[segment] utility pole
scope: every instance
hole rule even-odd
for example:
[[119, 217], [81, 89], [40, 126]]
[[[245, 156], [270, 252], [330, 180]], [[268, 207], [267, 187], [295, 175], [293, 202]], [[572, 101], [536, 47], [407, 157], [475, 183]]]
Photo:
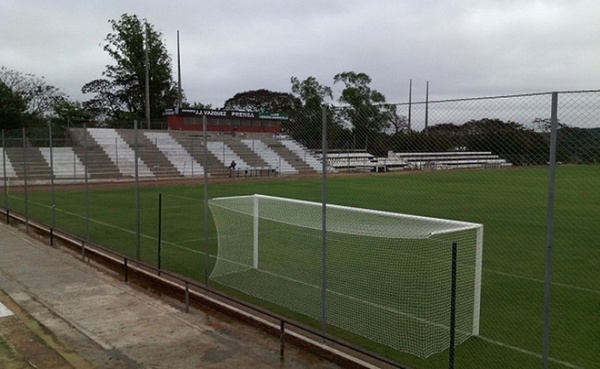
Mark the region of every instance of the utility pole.
[[145, 55], [145, 96], [146, 104], [145, 102], [146, 107], [145, 111], [147, 124], [148, 131], [151, 127], [150, 109], [150, 76], [149, 69], [150, 65], [149, 56], [149, 38], [148, 25], [149, 24], [145, 23], [145, 43], [144, 47]]
[[178, 103], [177, 107], [181, 109], [182, 105], [182, 86], [181, 73], [180, 52], [179, 31], [178, 29], [177, 34], [177, 60], [178, 80]]

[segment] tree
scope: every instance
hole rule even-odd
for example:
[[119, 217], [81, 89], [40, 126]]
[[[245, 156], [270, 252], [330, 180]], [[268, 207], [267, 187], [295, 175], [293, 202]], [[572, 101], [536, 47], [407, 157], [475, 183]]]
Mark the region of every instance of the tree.
[[316, 149], [321, 147], [322, 133], [322, 116], [323, 112], [322, 107], [326, 106], [327, 122], [329, 123], [328, 130], [328, 134], [329, 138], [338, 137], [342, 128], [336, 122], [334, 118], [333, 107], [327, 101], [333, 98], [332, 89], [319, 83], [317, 79], [311, 76], [302, 81], [293, 75], [290, 80], [292, 85], [291, 89], [293, 94], [298, 98], [301, 104], [299, 108], [293, 111], [288, 122], [284, 126], [294, 139], [304, 143], [307, 147]]
[[54, 115], [52, 122], [60, 126], [69, 126], [72, 124], [79, 124], [86, 123], [90, 122], [92, 115], [84, 106], [81, 102], [74, 102], [67, 99], [62, 99], [64, 100], [58, 102], [54, 107]]
[[385, 111], [388, 121], [388, 127], [393, 128], [393, 134], [398, 134], [399, 132], [408, 131], [408, 121], [406, 116], [399, 115], [397, 111], [398, 105], [389, 104], [384, 106]]
[[19, 128], [23, 123], [23, 119], [27, 106], [24, 100], [20, 95], [13, 92], [4, 82], [0, 80], [0, 129], [8, 129]]
[[128, 119], [133, 118], [141, 119], [145, 117], [146, 105], [145, 85], [146, 81], [146, 54], [148, 59], [149, 79], [150, 114], [152, 118], [160, 117], [165, 108], [174, 106], [177, 100], [177, 86], [172, 77], [171, 59], [162, 40], [162, 34], [156, 30], [146, 19], [141, 20], [135, 15], [123, 14], [119, 20], [109, 20], [113, 31], [108, 34], [105, 40], [104, 50], [113, 58], [116, 64], [106, 66], [106, 70], [102, 74], [104, 78], [91, 81], [82, 87], [82, 93], [93, 93], [97, 95], [85, 104], [98, 116], [104, 118]]
[[386, 100], [385, 96], [378, 91], [370, 88], [371, 77], [364, 73], [358, 73], [350, 71], [340, 73], [334, 76], [334, 84], [341, 82], [345, 86], [341, 93], [339, 100], [342, 103], [349, 104], [348, 108], [343, 109], [344, 116], [353, 127], [355, 131], [365, 134], [370, 133], [384, 132], [390, 125], [390, 112], [386, 110], [385, 104]]
[[200, 109], [198, 110], [208, 109], [212, 109], [212, 104], [206, 104], [199, 102], [195, 102], [191, 104], [186, 102], [186, 103], [183, 104], [183, 107], [189, 108]]
[[320, 110], [321, 106], [326, 103], [326, 99], [333, 99], [333, 95], [331, 87], [325, 86], [320, 84], [315, 77], [309, 77], [303, 81], [301, 81], [296, 77], [291, 77], [292, 89], [292, 93], [298, 96], [302, 102], [303, 108], [307, 109], [308, 108], [316, 110]]
[[511, 121], [505, 122], [499, 119], [484, 118], [479, 120], [472, 120], [465, 123], [461, 126], [461, 135], [464, 139], [464, 146], [473, 151], [490, 151], [501, 156], [510, 162], [516, 165], [543, 164], [547, 162], [547, 154], [548, 146], [546, 138], [532, 129], [527, 128], [521, 124]]
[[258, 90], [252, 90], [238, 93], [224, 103], [224, 109], [231, 110], [241, 110], [259, 112], [282, 113], [289, 113], [301, 106], [301, 100], [290, 93], [276, 92], [265, 89], [260, 89]]
[[103, 121], [108, 118], [117, 119], [122, 119], [122, 111], [123, 104], [113, 83], [106, 79], [97, 79], [85, 84], [82, 88], [82, 93], [86, 94], [91, 93], [97, 94], [91, 99], [84, 102], [83, 104], [88, 111], [98, 120]]
[[350, 71], [340, 73], [334, 76], [334, 83], [342, 83], [344, 87], [338, 100], [342, 103], [349, 104], [340, 110], [340, 118], [343, 122], [343, 126], [352, 126], [353, 141], [357, 147], [365, 148], [370, 152], [374, 154], [381, 155], [386, 153], [385, 146], [388, 138], [385, 132], [390, 127], [393, 112], [389, 111], [385, 96], [378, 91], [370, 88], [371, 77], [364, 73], [358, 73]]
[[57, 88], [46, 83], [45, 79], [36, 76], [32, 74], [19, 72], [2, 67], [0, 70], [0, 81], [14, 93], [22, 99], [26, 106], [25, 113], [29, 115], [29, 120], [42, 120], [53, 116], [54, 106], [59, 102], [67, 98], [67, 96]]

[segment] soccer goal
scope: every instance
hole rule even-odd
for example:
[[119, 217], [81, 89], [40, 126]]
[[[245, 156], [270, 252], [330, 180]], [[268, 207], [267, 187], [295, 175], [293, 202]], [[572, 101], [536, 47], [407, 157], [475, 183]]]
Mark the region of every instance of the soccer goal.
[[[209, 280], [278, 306], [287, 311], [304, 316], [310, 321], [319, 322], [322, 316], [322, 306], [326, 306], [326, 324], [352, 336], [359, 336], [380, 344], [424, 358], [448, 348], [451, 298], [452, 243], [457, 242], [456, 303], [456, 344], [479, 332], [483, 226], [478, 224], [327, 204], [326, 210], [326, 274], [322, 279], [323, 224], [321, 203], [260, 195], [212, 198], [208, 203], [216, 225], [218, 240], [218, 256]], [[322, 305], [322, 289], [325, 285], [326, 304]]]

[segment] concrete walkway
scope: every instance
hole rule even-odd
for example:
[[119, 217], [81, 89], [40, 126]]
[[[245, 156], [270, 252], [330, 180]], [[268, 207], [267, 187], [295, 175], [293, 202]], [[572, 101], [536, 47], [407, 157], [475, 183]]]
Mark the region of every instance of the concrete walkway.
[[[50, 247], [28, 237], [14, 228], [0, 223], [0, 301], [11, 310], [17, 310], [14, 315], [0, 317], [0, 344], [2, 340], [2, 323], [9, 320], [31, 318], [41, 325], [40, 334], [50, 344], [63, 360], [56, 364], [53, 368], [241, 368], [337, 368], [337, 366], [308, 353], [286, 345], [286, 359], [280, 362], [278, 340], [227, 317], [198, 311], [186, 313], [147, 293], [136, 289], [79, 260], [67, 252]], [[35, 367], [50, 368], [42, 363], [33, 363]], [[31, 329], [31, 321], [22, 324]]]

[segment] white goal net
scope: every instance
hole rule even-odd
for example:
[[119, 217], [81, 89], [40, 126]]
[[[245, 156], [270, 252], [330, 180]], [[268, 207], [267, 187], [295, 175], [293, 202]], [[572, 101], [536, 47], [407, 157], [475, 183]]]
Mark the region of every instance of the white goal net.
[[[424, 358], [448, 348], [451, 302], [452, 243], [457, 242], [456, 339], [457, 344], [478, 333], [481, 280], [483, 226], [479, 224], [333, 205], [326, 206], [326, 271], [324, 280], [322, 275], [323, 235], [322, 203], [258, 195], [210, 199], [209, 204], [216, 226], [218, 238], [218, 255], [210, 280], [266, 302], [309, 322], [319, 322], [325, 314], [328, 330], [354, 341], [364, 339]], [[326, 300], [324, 306], [321, 296], [324, 285]]]

